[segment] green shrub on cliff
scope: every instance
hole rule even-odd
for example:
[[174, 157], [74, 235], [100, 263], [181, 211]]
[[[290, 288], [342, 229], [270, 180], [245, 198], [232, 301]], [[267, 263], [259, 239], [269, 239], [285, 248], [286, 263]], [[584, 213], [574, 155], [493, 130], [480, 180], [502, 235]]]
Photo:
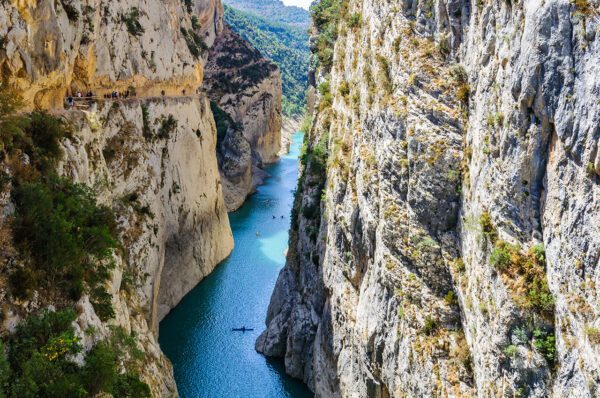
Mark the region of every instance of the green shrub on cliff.
[[492, 251], [490, 257], [490, 262], [492, 266], [499, 270], [506, 270], [510, 266], [511, 262], [511, 254], [508, 245], [504, 243], [497, 245]]
[[132, 7], [129, 12], [121, 16], [121, 20], [126, 26], [129, 33], [133, 36], [141, 36], [145, 31], [145, 30], [139, 21], [140, 13], [138, 7]]
[[163, 139], [169, 139], [171, 135], [177, 130], [178, 122], [171, 113], [167, 117], [163, 117], [160, 121], [160, 126], [157, 134], [158, 138]]
[[41, 173], [53, 170], [55, 163], [62, 154], [60, 143], [70, 133], [68, 128], [62, 120], [43, 111], [35, 111], [29, 114], [17, 114], [23, 104], [19, 96], [12, 90], [5, 88], [0, 88], [0, 154], [9, 155], [24, 153], [29, 157], [29, 165]]
[[498, 234], [496, 226], [493, 223], [490, 213], [486, 209], [481, 215], [479, 219], [479, 223], [480, 225], [485, 239], [491, 243], [495, 243], [498, 238]]
[[556, 360], [556, 351], [555, 338], [554, 331], [550, 330], [536, 329], [533, 332], [533, 342], [534, 346], [544, 357], [550, 365], [554, 364]]
[[27, 124], [27, 119], [17, 113], [23, 106], [23, 102], [20, 96], [13, 90], [0, 84], [0, 152], [11, 152], [25, 140], [25, 136], [24, 129]]
[[439, 321], [429, 315], [427, 315], [424, 321], [424, 325], [421, 329], [421, 333], [428, 336], [434, 335], [440, 326]]
[[35, 164], [44, 174], [53, 171], [56, 161], [62, 156], [61, 141], [71, 133], [64, 121], [45, 112], [41, 111], [32, 112], [28, 117], [28, 124], [25, 130], [28, 140], [27, 144], [23, 149], [30, 157]]
[[319, 85], [318, 90], [321, 95], [321, 99], [319, 103], [319, 110], [321, 111], [332, 106], [334, 98], [331, 92], [330, 81], [325, 81]]
[[362, 24], [362, 14], [360, 13], [354, 13], [349, 16], [347, 20], [348, 26], [350, 28], [357, 28], [361, 26]]
[[333, 64], [333, 48], [338, 36], [338, 22], [346, 17], [347, 11], [347, 0], [322, 0], [313, 4], [310, 9], [313, 18], [313, 22], [318, 31], [316, 43], [317, 55], [320, 65], [328, 72]]
[[16, 214], [13, 225], [13, 240], [26, 265], [15, 270], [11, 276], [13, 294], [26, 297], [34, 290], [43, 289], [50, 293], [56, 290], [67, 293], [70, 298], [76, 300], [88, 289], [91, 294], [92, 303], [104, 303], [105, 310], [98, 314], [104, 318], [110, 317], [112, 312], [108, 310], [103, 285], [108, 278], [112, 267], [112, 252], [117, 247], [116, 224], [111, 210], [106, 207], [98, 206], [91, 190], [84, 185], [76, 184], [52, 174], [37, 181], [18, 183], [12, 195], [16, 206]]
[[85, 357], [85, 363], [80, 365], [74, 361], [75, 355], [82, 352], [83, 348], [71, 325], [76, 318], [75, 310], [65, 309], [54, 312], [44, 311], [31, 317], [17, 326], [15, 333], [6, 338], [6, 351], [0, 343], [0, 397], [91, 397], [107, 393], [111, 394], [115, 397], [150, 397], [149, 387], [142, 382], [127, 363], [131, 354], [128, 348], [114, 342], [115, 331], [109, 339], [98, 342]]
[[201, 57], [202, 53], [208, 49], [208, 47], [203, 39], [197, 33], [192, 30], [188, 30], [182, 26], [180, 30], [192, 55], [197, 58]]

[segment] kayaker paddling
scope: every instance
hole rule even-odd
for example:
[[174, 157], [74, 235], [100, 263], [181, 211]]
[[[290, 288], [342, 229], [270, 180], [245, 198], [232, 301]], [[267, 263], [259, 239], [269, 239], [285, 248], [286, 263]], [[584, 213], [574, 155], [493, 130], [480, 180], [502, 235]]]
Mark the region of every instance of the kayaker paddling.
[[247, 328], [244, 326], [240, 328], [232, 328], [232, 331], [242, 331], [240, 332], [252, 331], [255, 329], [251, 328]]

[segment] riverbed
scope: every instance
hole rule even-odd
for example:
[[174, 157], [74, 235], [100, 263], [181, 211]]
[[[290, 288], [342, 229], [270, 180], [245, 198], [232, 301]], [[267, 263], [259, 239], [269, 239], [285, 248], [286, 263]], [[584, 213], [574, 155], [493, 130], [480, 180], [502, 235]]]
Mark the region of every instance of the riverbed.
[[[179, 393], [182, 398], [211, 397], [277, 398], [282, 397], [306, 398], [313, 395], [302, 382], [285, 375], [282, 360], [267, 359], [254, 350], [255, 340], [263, 330], [266, 313], [272, 291], [279, 272], [285, 263], [285, 253], [287, 246], [293, 195], [298, 180], [298, 157], [302, 143], [302, 133], [296, 133], [289, 152], [278, 162], [265, 168], [269, 177], [238, 211], [228, 214], [235, 241], [235, 247], [230, 257], [221, 264], [180, 302], [160, 324], [160, 345], [172, 362]], [[235, 333], [232, 328], [245, 327], [255, 330]]]

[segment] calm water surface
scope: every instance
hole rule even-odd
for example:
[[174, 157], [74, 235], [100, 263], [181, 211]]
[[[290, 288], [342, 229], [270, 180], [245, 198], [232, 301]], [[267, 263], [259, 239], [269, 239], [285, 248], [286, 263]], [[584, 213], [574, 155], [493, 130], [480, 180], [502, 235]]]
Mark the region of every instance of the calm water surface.
[[[183, 300], [160, 324], [160, 345], [173, 364], [175, 376], [180, 396], [184, 398], [201, 397], [242, 397], [246, 398], [313, 397], [305, 385], [285, 374], [282, 361], [267, 359], [255, 351], [254, 342], [264, 327], [264, 322], [269, 301], [279, 270], [284, 266], [293, 197], [293, 191], [296, 187], [298, 174], [298, 156], [302, 142], [302, 134], [298, 133], [294, 137], [290, 153], [266, 169], [271, 176], [246, 203], [241, 209], [229, 215], [235, 241], [235, 248], [232, 254], [192, 291]], [[250, 332], [231, 332], [232, 328], [243, 326], [255, 329]]]

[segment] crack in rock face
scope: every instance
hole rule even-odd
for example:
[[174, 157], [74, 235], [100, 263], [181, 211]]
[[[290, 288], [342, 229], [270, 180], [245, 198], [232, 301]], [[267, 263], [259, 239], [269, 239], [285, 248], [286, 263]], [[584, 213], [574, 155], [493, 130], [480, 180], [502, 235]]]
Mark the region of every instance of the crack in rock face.
[[[257, 349], [267, 355], [284, 357], [287, 373], [304, 380], [319, 397], [482, 396], [597, 396], [598, 306], [596, 280], [599, 274], [600, 240], [595, 230], [600, 221], [598, 151], [600, 111], [600, 46], [595, 35], [600, 26], [599, 5], [596, 1], [495, 2], [350, 0], [339, 9], [328, 3], [315, 8], [312, 40], [320, 65], [311, 72], [315, 101], [313, 121], [295, 207], [288, 260], [277, 281], [266, 320], [267, 328], [257, 341]], [[330, 24], [336, 28], [337, 38], [329, 38]]]

